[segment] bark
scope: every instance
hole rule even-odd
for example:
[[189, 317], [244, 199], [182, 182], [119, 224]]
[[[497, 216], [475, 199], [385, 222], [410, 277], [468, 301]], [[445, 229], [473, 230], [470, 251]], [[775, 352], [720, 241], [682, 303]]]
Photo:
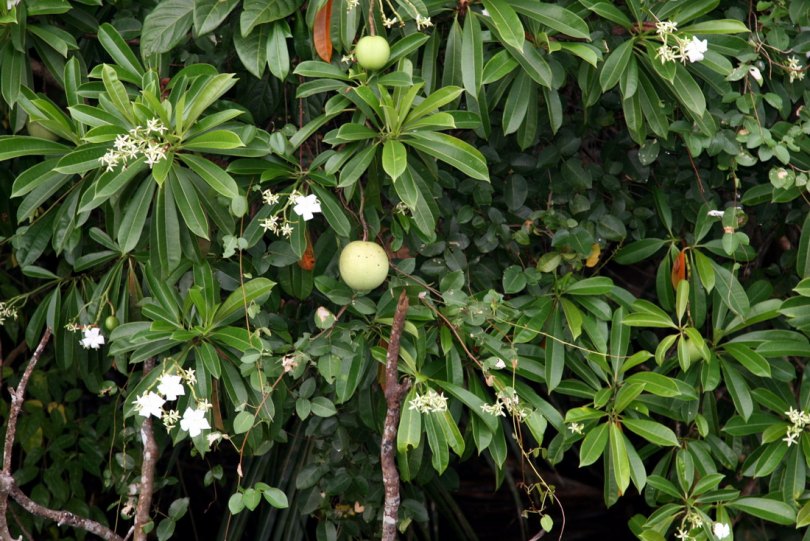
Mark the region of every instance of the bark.
[[[150, 512], [154, 486], [154, 481], [158, 451], [153, 431], [153, 419], [151, 415], [144, 420], [141, 429], [141, 437], [144, 448], [141, 469], [141, 479], [139, 485], [139, 494], [134, 521], [134, 541], [146, 541], [148, 536], [143, 527], [151, 521]], [[145, 362], [143, 371], [145, 377], [154, 367], [154, 359], [149, 358]]]
[[392, 326], [391, 335], [388, 344], [386, 359], [386, 376], [384, 393], [386, 398], [387, 408], [381, 444], [381, 464], [385, 494], [382, 533], [382, 541], [394, 541], [397, 537], [397, 521], [400, 502], [399, 475], [396, 464], [396, 452], [395, 445], [401, 410], [401, 403], [410, 386], [409, 380], [400, 385], [398, 378], [398, 362], [400, 347], [400, 341], [409, 304], [407, 293], [403, 290], [399, 298]]

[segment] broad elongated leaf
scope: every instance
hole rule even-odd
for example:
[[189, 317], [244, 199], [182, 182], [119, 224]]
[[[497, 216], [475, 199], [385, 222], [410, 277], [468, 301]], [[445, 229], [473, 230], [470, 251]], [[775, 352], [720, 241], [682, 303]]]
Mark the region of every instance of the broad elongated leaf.
[[194, 3], [187, 0], [162, 0], [144, 19], [140, 45], [142, 57], [145, 57], [155, 53], [163, 53], [170, 50], [184, 40], [191, 28], [193, 20]]
[[414, 148], [445, 162], [471, 177], [489, 182], [489, 172], [483, 155], [475, 148], [461, 140], [443, 133], [431, 132], [415, 132], [407, 135], [402, 141]]
[[525, 39], [525, 31], [521, 22], [517, 14], [511, 6], [509, 1], [505, 0], [483, 0], [483, 4], [492, 19], [492, 23], [503, 42], [517, 49], [522, 49]]

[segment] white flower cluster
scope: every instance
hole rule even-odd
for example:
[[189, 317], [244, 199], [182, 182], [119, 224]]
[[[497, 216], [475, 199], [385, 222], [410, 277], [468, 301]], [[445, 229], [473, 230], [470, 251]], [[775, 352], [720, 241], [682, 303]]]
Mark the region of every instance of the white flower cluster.
[[416, 22], [417, 30], [419, 30], [433, 26], [433, 24], [430, 17], [423, 17], [417, 13]]
[[165, 373], [160, 376], [157, 387], [157, 392], [148, 391], [137, 397], [134, 406], [139, 415], [146, 418], [153, 416], [161, 419], [167, 429], [172, 430], [179, 423], [181, 430], [187, 431], [192, 438], [201, 434], [202, 430], [206, 430], [211, 428], [205, 414], [210, 405], [205, 401], [198, 401], [196, 408], [187, 407], [182, 415], [176, 410], [164, 410], [166, 402], [175, 401], [178, 397], [186, 394], [184, 384], [193, 385], [196, 379], [193, 369], [185, 370], [178, 368], [178, 374]]
[[788, 427], [786, 437], [782, 439], [787, 443], [788, 447], [798, 443], [798, 439], [805, 428], [810, 422], [810, 415], [802, 410], [797, 410], [792, 407], [785, 413], [792, 424], [793, 425]]
[[15, 307], [10, 305], [6, 302], [0, 302], [0, 326], [4, 323], [6, 319], [16, 319], [17, 315], [17, 311]]
[[151, 168], [154, 164], [166, 157], [166, 143], [162, 136], [168, 130], [158, 118], [147, 121], [147, 127], [138, 126], [132, 129], [126, 134], [117, 136], [114, 142], [114, 147], [98, 160], [102, 165], [106, 165], [106, 170], [111, 171], [120, 164], [125, 164], [130, 160], [136, 159], [141, 155], [145, 156], [147, 165]]
[[417, 394], [409, 403], [409, 410], [416, 410], [421, 413], [442, 412], [447, 411], [447, 399], [443, 393], [438, 393], [431, 388], [427, 393], [419, 395]]
[[[305, 196], [294, 190], [288, 197], [285, 206], [273, 215], [260, 221], [260, 226], [266, 231], [270, 231], [275, 234], [289, 238], [293, 231], [293, 227], [286, 219], [284, 215], [287, 207], [291, 205], [293, 212], [304, 219], [304, 221], [308, 221], [314, 218], [314, 214], [321, 213], [321, 204], [316, 195], [310, 194]], [[275, 193], [268, 189], [262, 192], [263, 201], [270, 207], [279, 203], [282, 194]]]
[[789, 78], [790, 84], [797, 80], [804, 80], [805, 74], [804, 67], [800, 65], [797, 57], [793, 56], [788, 58], [788, 63], [787, 67]]
[[515, 390], [509, 386], [497, 393], [497, 401], [493, 404], [482, 404], [481, 409], [486, 413], [496, 416], [505, 416], [507, 411], [511, 415], [521, 420], [525, 419], [529, 415], [530, 411], [520, 404], [520, 399]]
[[[659, 48], [657, 52], [657, 57], [663, 63], [675, 61], [688, 62], [692, 63], [702, 61], [708, 49], [708, 40], [701, 40], [694, 36], [688, 41], [675, 34], [677, 31], [677, 24], [673, 21], [660, 21], [656, 23], [656, 32], [663, 43]], [[670, 45], [670, 38], [674, 39], [674, 44]]]

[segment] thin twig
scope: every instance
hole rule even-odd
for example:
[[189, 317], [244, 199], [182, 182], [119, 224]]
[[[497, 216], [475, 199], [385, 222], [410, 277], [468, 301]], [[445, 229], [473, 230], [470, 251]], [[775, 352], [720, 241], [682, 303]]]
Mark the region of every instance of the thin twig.
[[[150, 514], [151, 505], [154, 488], [154, 481], [158, 452], [158, 447], [154, 435], [152, 423], [152, 416], [148, 416], [144, 421], [141, 427], [141, 436], [144, 448], [141, 469], [141, 475], [138, 500], [134, 521], [134, 541], [147, 541], [147, 536], [144, 527], [151, 521]], [[145, 361], [143, 370], [145, 378], [154, 367], [154, 358], [150, 358]]]
[[382, 531], [382, 541], [395, 541], [397, 534], [397, 521], [400, 498], [399, 483], [400, 479], [395, 460], [395, 444], [401, 408], [401, 403], [411, 384], [408, 379], [401, 385], [398, 380], [398, 363], [400, 348], [400, 341], [409, 304], [407, 294], [404, 289], [399, 298], [392, 325], [391, 333], [386, 356], [386, 378], [384, 391], [387, 405], [387, 410], [381, 444], [381, 464], [385, 495]]
[[9, 495], [18, 504], [29, 513], [55, 521], [59, 526], [66, 525], [82, 529], [98, 536], [108, 541], [124, 541], [115, 532], [94, 520], [78, 516], [68, 511], [59, 511], [47, 508], [33, 501], [17, 487], [11, 472], [12, 462], [12, 452], [16, 435], [17, 420], [21, 411], [28, 382], [50, 339], [52, 332], [50, 328], [46, 328], [41, 339], [21, 377], [16, 389], [11, 389], [11, 404], [4, 442], [3, 468], [0, 472], [0, 541], [15, 541], [8, 529], [7, 516]]

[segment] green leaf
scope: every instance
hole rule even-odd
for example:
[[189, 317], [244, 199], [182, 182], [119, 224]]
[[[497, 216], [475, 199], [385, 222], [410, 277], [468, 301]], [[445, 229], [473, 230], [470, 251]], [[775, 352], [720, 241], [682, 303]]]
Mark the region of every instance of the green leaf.
[[117, 66], [123, 69], [136, 79], [140, 79], [144, 75], [145, 71], [142, 65], [126, 42], [112, 25], [108, 23], [100, 24], [97, 34], [100, 44], [110, 56]]
[[544, 374], [549, 392], [553, 391], [560, 383], [565, 366], [565, 348], [558, 338], [563, 336], [562, 327], [562, 315], [559, 311], [555, 311], [552, 315], [550, 333], [546, 342], [545, 355], [545, 374]]
[[270, 487], [263, 490], [263, 495], [266, 501], [272, 506], [276, 508], [283, 509], [290, 507], [288, 501], [286, 494], [278, 488]]
[[239, 288], [232, 292], [219, 308], [215, 314], [214, 321], [219, 324], [223, 324], [236, 314], [239, 314], [253, 302], [260, 303], [269, 296], [272, 289], [275, 285], [274, 281], [264, 278], [254, 278]]
[[704, 94], [700, 87], [686, 68], [675, 62], [675, 75], [671, 83], [673, 91], [676, 97], [684, 106], [698, 117], [702, 117], [706, 109], [706, 103]]
[[623, 496], [630, 484], [630, 463], [624, 438], [619, 426], [612, 422], [608, 424], [609, 428], [610, 470], [616, 481], [619, 495]]
[[464, 88], [468, 94], [476, 98], [481, 87], [483, 74], [483, 42], [480, 25], [477, 17], [468, 11], [468, 16], [465, 17], [462, 39], [461, 58], [461, 69]]
[[345, 187], [353, 186], [367, 170], [377, 153], [377, 145], [368, 145], [355, 154], [342, 168], [339, 176], [338, 187], [344, 188]]
[[233, 38], [234, 47], [240, 60], [245, 68], [249, 72], [257, 78], [261, 79], [267, 65], [268, 33], [269, 27], [266, 25], [262, 25], [245, 36], [238, 32], [234, 33]]
[[789, 526], [793, 525], [796, 520], [796, 510], [790, 505], [784, 502], [765, 498], [755, 497], [744, 497], [732, 502], [725, 503], [728, 507], [742, 511], [748, 514], [774, 523]]
[[146, 17], [143, 22], [140, 45], [142, 58], [152, 54], [168, 52], [185, 39], [192, 26], [194, 3], [186, 0], [162, 0]]
[[502, 42], [516, 49], [522, 49], [525, 41], [525, 31], [521, 22], [517, 14], [507, 0], [483, 0], [484, 7], [488, 12], [494, 26]]
[[680, 28], [679, 31], [685, 34], [727, 34], [746, 33], [750, 32], [747, 26], [741, 21], [733, 19], [716, 19], [697, 23]]
[[229, 498], [228, 503], [228, 507], [231, 514], [237, 514], [243, 510], [245, 506], [244, 507], [243, 497], [242, 493], [235, 493]]
[[517, 12], [526, 16], [556, 31], [571, 37], [579, 39], [590, 40], [590, 33], [586, 22], [580, 17], [572, 11], [555, 4], [547, 3], [535, 2], [531, 0], [510, 0], [510, 4]]
[[403, 137], [402, 141], [414, 148], [445, 162], [473, 178], [489, 182], [489, 174], [485, 158], [476, 148], [461, 140], [446, 134], [433, 132], [416, 132]]
[[711, 262], [716, 276], [715, 289], [721, 300], [731, 311], [737, 315], [744, 317], [750, 308], [750, 302], [744, 290], [736, 277], [728, 270], [724, 267], [713, 261]]
[[610, 2], [590, 0], [581, 0], [581, 3], [586, 7], [601, 17], [617, 24], [626, 29], [630, 29], [633, 25], [633, 23], [625, 14]]
[[735, 343], [727, 343], [723, 345], [723, 349], [754, 375], [770, 379], [771, 375], [770, 363], [760, 354], [743, 344]]
[[271, 22], [282, 19], [295, 12], [302, 3], [302, 0], [244, 0], [240, 17], [240, 30], [242, 35], [246, 36], [258, 25]]
[[255, 416], [247, 411], [243, 411], [238, 413], [234, 419], [233, 424], [233, 429], [235, 434], [241, 434], [245, 433], [250, 430], [253, 426], [255, 422]]
[[397, 436], [397, 448], [398, 452], [403, 453], [413, 448], [418, 447], [421, 440], [422, 427], [420, 411], [409, 407], [410, 401], [416, 397], [416, 390], [413, 386], [409, 391], [403, 404]]
[[267, 50], [266, 55], [270, 72], [277, 78], [282, 81], [286, 79], [290, 72], [290, 56], [286, 40], [289, 29], [284, 21], [277, 21], [271, 24], [271, 29], [269, 38], [267, 41]]
[[151, 177], [147, 177], [129, 201], [126, 207], [123, 218], [118, 229], [117, 236], [118, 243], [123, 253], [129, 253], [136, 247], [141, 238], [141, 234], [146, 221], [147, 213], [150, 207], [156, 184]]
[[631, 431], [652, 443], [659, 446], [679, 446], [680, 444], [674, 432], [663, 424], [647, 419], [637, 419], [623, 418], [622, 425]]
[[454, 101], [464, 90], [455, 86], [446, 86], [436, 90], [432, 93], [420, 103], [413, 108], [408, 115], [404, 126], [407, 130], [410, 127], [410, 123], [422, 117], [439, 109], [443, 106]]
[[233, 149], [245, 146], [238, 135], [230, 130], [212, 130], [190, 138], [183, 143], [183, 148], [189, 150], [206, 151], [224, 149]]
[[623, 73], [627, 69], [633, 50], [634, 41], [632, 38], [623, 42], [615, 48], [605, 61], [600, 72], [599, 81], [603, 92], [606, 92], [615, 86], [619, 81]]
[[342, 206], [332, 193], [327, 189], [322, 187], [316, 183], [310, 183], [309, 186], [318, 198], [321, 204], [322, 211], [327, 221], [338, 237], [349, 237], [351, 233], [351, 224], [346, 216]]
[[722, 362], [721, 367], [726, 385], [735, 407], [738, 413], [746, 420], [750, 417], [753, 411], [753, 403], [749, 388], [743, 377], [739, 373], [733, 366], [726, 362]]
[[382, 161], [382, 165], [385, 172], [395, 181], [403, 174], [407, 166], [407, 149], [402, 143], [396, 140], [390, 139], [383, 144]]
[[178, 156], [198, 175], [212, 188], [220, 194], [231, 199], [237, 197], [239, 193], [237, 185], [233, 178], [226, 172], [214, 163], [202, 157], [190, 154], [179, 154]]
[[[177, 110], [178, 114], [182, 109], [182, 122], [176, 122], [183, 126], [188, 127], [192, 126], [206, 109], [212, 105], [226, 93], [236, 82], [236, 80], [233, 74], [219, 74], [212, 77], [198, 77], [194, 82], [186, 95], [187, 99], [184, 108], [178, 103]], [[182, 131], [180, 126], [176, 126], [178, 130]]]
[[23, 156], [52, 155], [61, 155], [70, 151], [70, 148], [60, 143], [34, 137], [24, 136], [0, 135], [0, 161], [7, 160]]
[[194, 5], [193, 18], [194, 36], [198, 37], [211, 32], [221, 25], [228, 16], [239, 3], [239, 0], [195, 0]]
[[440, 474], [444, 472], [449, 462], [449, 450], [444, 430], [439, 426], [438, 421], [433, 414], [428, 414], [423, 417], [425, 432], [427, 436], [428, 443], [432, 453], [431, 461], [434, 469]]
[[99, 160], [107, 151], [106, 145], [84, 145], [77, 148], [60, 159], [56, 166], [55, 170], [60, 173], [65, 174], [81, 174], [93, 169], [101, 167]]
[[608, 439], [608, 435], [609, 423], [603, 423], [588, 432], [582, 442], [580, 449], [580, 459], [579, 466], [584, 467], [592, 464], [601, 457], [607, 445]]

